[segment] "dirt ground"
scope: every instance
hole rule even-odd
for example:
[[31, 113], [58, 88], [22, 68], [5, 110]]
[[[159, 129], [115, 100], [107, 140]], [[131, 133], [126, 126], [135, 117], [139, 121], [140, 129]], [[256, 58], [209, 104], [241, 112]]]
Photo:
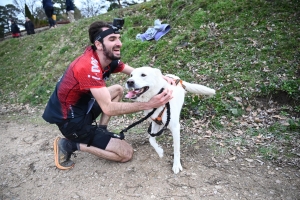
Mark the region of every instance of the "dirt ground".
[[[72, 157], [76, 164], [72, 170], [66, 171], [58, 170], [54, 165], [53, 142], [55, 137], [60, 135], [59, 130], [53, 125], [48, 124], [42, 120], [40, 110], [31, 110], [26, 113], [18, 112], [7, 112], [7, 109], [2, 107], [0, 114], [1, 147], [0, 162], [0, 184], [0, 199], [6, 200], [65, 199], [120, 199], [124, 200], [131, 199], [172, 199], [176, 200], [191, 199], [215, 200], [224, 199], [276, 199], [293, 200], [300, 199], [300, 170], [292, 167], [279, 167], [262, 159], [249, 159], [248, 154], [240, 155], [234, 158], [226, 153], [216, 153], [210, 145], [207, 139], [191, 145], [183, 141], [181, 147], [181, 156], [183, 171], [175, 175], [172, 171], [172, 140], [166, 139], [163, 146], [165, 152], [164, 157], [160, 159], [148, 142], [146, 131], [146, 124], [141, 125], [132, 132], [126, 132], [126, 139], [135, 149], [134, 158], [128, 163], [117, 163], [104, 160], [83, 152], [78, 152], [76, 158]], [[111, 127], [120, 126], [120, 121], [111, 121]]]

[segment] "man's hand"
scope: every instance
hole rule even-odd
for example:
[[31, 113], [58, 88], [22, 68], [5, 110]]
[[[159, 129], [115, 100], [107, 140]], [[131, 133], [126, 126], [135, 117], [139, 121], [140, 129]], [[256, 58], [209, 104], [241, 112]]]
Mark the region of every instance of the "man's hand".
[[165, 79], [169, 84], [174, 85], [175, 85], [175, 83], [174, 79], [163, 75], [163, 77], [162, 75], [163, 79]]
[[148, 109], [157, 108], [164, 105], [172, 99], [173, 97], [172, 92], [173, 94], [173, 90], [167, 89], [165, 89], [162, 93], [155, 96], [150, 99], [148, 103], [149, 107]]

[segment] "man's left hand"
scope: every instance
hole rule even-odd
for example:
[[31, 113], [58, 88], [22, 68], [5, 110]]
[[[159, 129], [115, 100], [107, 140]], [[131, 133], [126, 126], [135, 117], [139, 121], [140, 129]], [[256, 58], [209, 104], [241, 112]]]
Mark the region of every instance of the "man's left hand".
[[174, 85], [175, 85], [175, 83], [174, 79], [163, 75], [163, 77], [169, 84]]

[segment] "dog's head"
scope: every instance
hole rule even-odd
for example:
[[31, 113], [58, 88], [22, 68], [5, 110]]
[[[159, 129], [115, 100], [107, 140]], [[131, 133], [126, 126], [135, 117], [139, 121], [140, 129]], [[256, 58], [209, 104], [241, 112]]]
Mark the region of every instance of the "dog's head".
[[167, 82], [163, 79], [161, 71], [159, 69], [148, 67], [141, 67], [133, 70], [130, 76], [125, 85], [125, 86], [128, 90], [128, 94], [125, 97], [135, 101], [143, 102], [147, 102], [148, 101], [159, 92], [161, 88], [163, 88]]

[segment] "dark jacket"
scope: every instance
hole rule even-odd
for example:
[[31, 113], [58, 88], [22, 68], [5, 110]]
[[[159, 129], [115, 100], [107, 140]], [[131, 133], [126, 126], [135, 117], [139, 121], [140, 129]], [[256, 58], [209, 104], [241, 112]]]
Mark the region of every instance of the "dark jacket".
[[12, 22], [11, 25], [11, 31], [13, 34], [18, 33], [20, 33], [20, 30], [18, 26], [15, 22]]
[[35, 34], [34, 28], [34, 24], [30, 21], [26, 21], [25, 24], [26, 25], [24, 25], [28, 35], [33, 34]]
[[53, 5], [52, 0], [43, 0], [42, 2], [44, 10], [46, 8], [53, 8]]
[[73, 0], [66, 0], [66, 11], [74, 10], [74, 5], [72, 1]]

